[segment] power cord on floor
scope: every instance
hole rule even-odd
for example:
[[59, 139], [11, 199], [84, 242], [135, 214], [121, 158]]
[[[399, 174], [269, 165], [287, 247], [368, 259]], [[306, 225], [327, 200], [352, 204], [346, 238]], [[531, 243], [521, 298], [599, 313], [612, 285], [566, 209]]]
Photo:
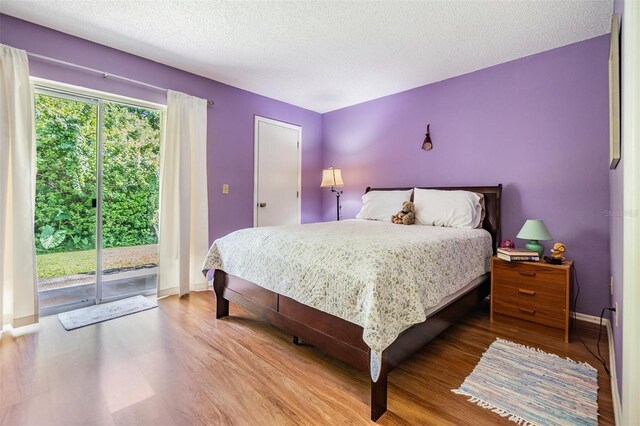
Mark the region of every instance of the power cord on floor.
[[602, 331], [602, 324], [604, 313], [608, 310], [615, 313], [615, 307], [606, 307], [602, 309], [599, 321], [599, 328], [597, 342], [597, 356], [582, 339], [578, 331], [576, 314], [577, 310], [577, 305], [578, 297], [580, 293], [580, 289], [576, 267], [572, 267], [577, 290], [574, 298], [573, 315], [573, 330], [580, 341], [592, 356], [598, 360], [603, 366], [607, 374], [610, 376], [610, 372], [605, 359], [601, 354], [600, 348], [600, 344]]

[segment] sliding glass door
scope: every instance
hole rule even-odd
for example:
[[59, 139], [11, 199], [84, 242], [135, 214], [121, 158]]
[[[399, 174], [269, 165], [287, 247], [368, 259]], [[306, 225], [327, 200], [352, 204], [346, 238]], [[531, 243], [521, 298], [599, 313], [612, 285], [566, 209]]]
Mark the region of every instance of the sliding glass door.
[[157, 284], [158, 248], [159, 167], [160, 112], [114, 103], [105, 103], [103, 112], [102, 173], [101, 179], [102, 195], [101, 213], [102, 221], [102, 247], [101, 256], [102, 284], [98, 290], [98, 299], [110, 300], [141, 293], [155, 293]]
[[97, 192], [97, 148], [98, 101], [71, 96], [61, 97], [37, 94], [35, 98], [36, 114], [36, 175], [35, 234], [37, 261], [39, 301], [42, 313], [53, 307], [75, 306], [81, 304], [94, 303], [96, 296], [97, 266], [95, 200]]
[[159, 149], [160, 141], [161, 111], [74, 94], [38, 89], [36, 93], [36, 113], [37, 167], [35, 225], [40, 313], [45, 315], [138, 294], [155, 294], [157, 285], [158, 248]]

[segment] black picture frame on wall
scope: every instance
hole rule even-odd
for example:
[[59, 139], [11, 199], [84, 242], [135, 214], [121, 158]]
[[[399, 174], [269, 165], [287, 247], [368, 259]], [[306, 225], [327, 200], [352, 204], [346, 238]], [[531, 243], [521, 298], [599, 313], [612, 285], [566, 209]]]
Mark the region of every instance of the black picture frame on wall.
[[620, 124], [620, 71], [619, 48], [619, 25], [618, 14], [613, 14], [611, 23], [610, 48], [608, 64], [609, 70], [609, 98], [610, 150], [609, 166], [611, 170], [616, 169], [621, 157]]

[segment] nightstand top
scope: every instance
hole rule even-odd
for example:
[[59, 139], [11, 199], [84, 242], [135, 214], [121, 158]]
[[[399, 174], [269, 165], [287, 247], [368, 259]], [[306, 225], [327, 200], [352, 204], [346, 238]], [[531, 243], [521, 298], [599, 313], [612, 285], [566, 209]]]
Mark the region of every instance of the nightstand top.
[[509, 262], [499, 258], [496, 256], [492, 256], [493, 260], [497, 262], [502, 262], [508, 264], [514, 264], [533, 265], [546, 268], [559, 269], [563, 270], [570, 269], [573, 264], [573, 259], [564, 259], [562, 264], [559, 265], [547, 263], [543, 261], [532, 262], [526, 261], [513, 261]]

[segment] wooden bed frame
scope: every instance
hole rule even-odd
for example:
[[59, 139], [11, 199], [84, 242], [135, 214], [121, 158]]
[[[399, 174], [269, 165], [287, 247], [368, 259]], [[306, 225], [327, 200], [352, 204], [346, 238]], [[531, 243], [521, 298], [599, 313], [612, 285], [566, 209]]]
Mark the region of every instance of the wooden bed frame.
[[[300, 303], [292, 299], [266, 289], [220, 270], [214, 270], [214, 289], [216, 296], [216, 318], [220, 319], [229, 315], [229, 301], [239, 305], [275, 326], [293, 335], [293, 342], [297, 344], [302, 339], [329, 354], [364, 372], [370, 373], [370, 355], [369, 348], [362, 339], [363, 328], [357, 325]], [[429, 316], [426, 321], [415, 325], [406, 330], [383, 352], [379, 378], [376, 382], [371, 381], [371, 418], [374, 422], [387, 410], [387, 377], [389, 372], [420, 349], [435, 337], [466, 314], [489, 294], [490, 286], [490, 274], [488, 273], [478, 279], [478, 285]], [[484, 194], [486, 213], [482, 227], [491, 233], [494, 253], [500, 240], [500, 223], [502, 185], [496, 186], [483, 186], [432, 188], [426, 189], [455, 190], [466, 190]], [[371, 190], [407, 190], [412, 188], [367, 188], [367, 192]]]

